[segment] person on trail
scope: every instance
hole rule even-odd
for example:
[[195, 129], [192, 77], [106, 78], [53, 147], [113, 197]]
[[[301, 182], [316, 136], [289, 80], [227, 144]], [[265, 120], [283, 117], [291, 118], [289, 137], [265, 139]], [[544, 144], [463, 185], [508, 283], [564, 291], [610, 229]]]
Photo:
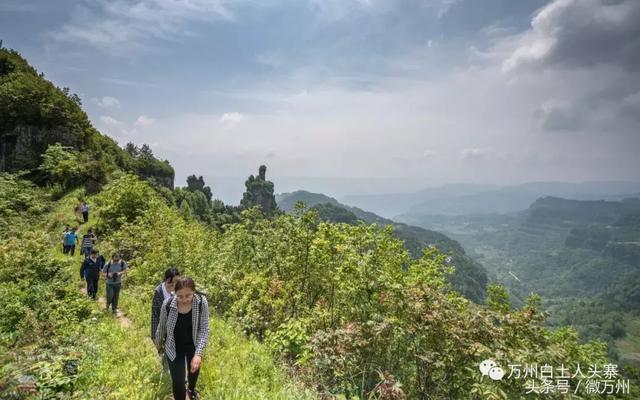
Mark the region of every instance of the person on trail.
[[98, 284], [100, 273], [105, 263], [104, 256], [100, 255], [98, 249], [91, 249], [90, 254], [82, 263], [80, 270], [80, 275], [81, 279], [85, 279], [87, 283], [87, 295], [95, 301], [98, 289]]
[[155, 343], [160, 352], [163, 348], [168, 361], [172, 379], [174, 400], [185, 400], [187, 392], [185, 385], [185, 369], [188, 368], [188, 391], [190, 400], [198, 400], [199, 396], [195, 388], [204, 352], [209, 336], [209, 313], [207, 300], [203, 293], [197, 292], [195, 283], [190, 277], [178, 278], [175, 287], [175, 294], [168, 298], [161, 307], [159, 322], [155, 337]]
[[105, 264], [102, 271], [106, 279], [106, 293], [107, 297], [106, 302], [106, 310], [108, 310], [110, 305], [114, 314], [117, 314], [118, 310], [118, 304], [119, 296], [122, 284], [122, 276], [128, 272], [128, 264], [122, 259], [118, 253], [114, 253], [110, 261]]
[[65, 250], [64, 248], [64, 253], [70, 255], [74, 257], [76, 244], [78, 243], [78, 236], [76, 232], [76, 228], [70, 228], [72, 229], [65, 233], [64, 240]]
[[62, 248], [63, 254], [67, 254], [65, 240], [66, 233], [69, 232], [70, 228], [69, 225], [65, 225], [65, 227], [62, 232], [61, 238]]
[[85, 257], [89, 257], [92, 249], [95, 244], [97, 240], [97, 236], [93, 233], [92, 229], [90, 228], [86, 234], [82, 236], [81, 249], [81, 254], [85, 256]]
[[171, 267], [164, 272], [164, 281], [155, 288], [152, 300], [151, 317], [151, 338], [154, 339], [159, 321], [161, 307], [165, 300], [169, 298], [173, 293], [176, 281], [179, 279], [180, 274], [177, 268]]
[[84, 201], [83, 200], [80, 206], [80, 210], [82, 213], [84, 223], [86, 223], [88, 222], [89, 214], [89, 208], [88, 204]]

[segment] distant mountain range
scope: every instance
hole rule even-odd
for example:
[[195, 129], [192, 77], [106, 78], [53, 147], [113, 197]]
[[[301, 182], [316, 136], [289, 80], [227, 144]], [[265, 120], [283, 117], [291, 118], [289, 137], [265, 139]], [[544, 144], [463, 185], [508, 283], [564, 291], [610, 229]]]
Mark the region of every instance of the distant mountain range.
[[630, 197], [640, 197], [640, 182], [610, 181], [595, 181], [579, 183], [559, 182], [535, 182], [509, 186], [464, 184], [449, 184], [433, 188], [428, 188], [411, 193], [397, 193], [370, 195], [350, 195], [339, 198], [344, 203], [369, 210], [383, 216], [403, 221], [422, 215], [446, 215], [450, 216], [476, 214], [503, 214], [527, 209], [538, 198], [552, 196], [580, 200], [620, 200]]
[[640, 198], [628, 198], [620, 201], [598, 200], [574, 200], [548, 196], [538, 198], [525, 210], [508, 214], [442, 215], [421, 215], [410, 219], [410, 223], [443, 232], [463, 245], [469, 255], [485, 266], [491, 280], [506, 285], [513, 305], [522, 306], [531, 292], [542, 295], [544, 307], [550, 315], [549, 324], [558, 326], [573, 325], [584, 338], [600, 338], [612, 345], [612, 355], [640, 365], [640, 313]]
[[465, 250], [458, 242], [441, 233], [430, 230], [393, 221], [359, 208], [345, 205], [333, 198], [322, 194], [305, 191], [298, 191], [276, 195], [276, 201], [279, 207], [286, 212], [291, 212], [297, 202], [303, 202], [308, 207], [317, 207], [321, 218], [338, 222], [354, 223], [359, 220], [368, 223], [375, 223], [381, 226], [393, 225], [396, 237], [403, 240], [408, 251], [415, 258], [420, 257], [424, 248], [433, 245], [443, 252], [451, 256], [451, 264], [455, 266], [455, 272], [450, 280], [455, 289], [476, 303], [483, 303], [486, 295], [487, 274], [483, 266], [466, 255]]

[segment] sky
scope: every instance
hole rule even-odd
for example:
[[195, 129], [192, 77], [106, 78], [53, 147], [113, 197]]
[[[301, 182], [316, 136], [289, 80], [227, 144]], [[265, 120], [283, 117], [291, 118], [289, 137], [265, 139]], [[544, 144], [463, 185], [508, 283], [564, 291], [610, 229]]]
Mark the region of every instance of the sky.
[[506, 184], [537, 181], [637, 180], [640, 170], [640, 1], [632, 0], [397, 0], [111, 0], [59, 0], [55, 1], [3, 0], [0, 4], [0, 40], [21, 53], [49, 80], [78, 94], [94, 126], [123, 145], [148, 143], [158, 157], [169, 159], [176, 170], [177, 185], [192, 173], [209, 177], [246, 177], [266, 163], [269, 177], [380, 178], [380, 182], [423, 182], [433, 184], [458, 182]]

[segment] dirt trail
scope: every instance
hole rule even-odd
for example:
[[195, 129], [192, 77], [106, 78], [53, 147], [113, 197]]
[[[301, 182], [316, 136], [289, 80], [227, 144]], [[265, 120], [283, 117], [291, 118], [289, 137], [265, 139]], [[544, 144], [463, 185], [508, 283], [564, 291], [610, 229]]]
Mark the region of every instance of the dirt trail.
[[[120, 325], [125, 328], [131, 328], [132, 324], [131, 320], [127, 317], [125, 315], [122, 311], [118, 310], [116, 317]], [[106, 299], [100, 295], [97, 299], [98, 306], [102, 311], [106, 310]], [[86, 287], [84, 287], [80, 290], [83, 295], [87, 296]], [[110, 309], [106, 311], [111, 312]]]

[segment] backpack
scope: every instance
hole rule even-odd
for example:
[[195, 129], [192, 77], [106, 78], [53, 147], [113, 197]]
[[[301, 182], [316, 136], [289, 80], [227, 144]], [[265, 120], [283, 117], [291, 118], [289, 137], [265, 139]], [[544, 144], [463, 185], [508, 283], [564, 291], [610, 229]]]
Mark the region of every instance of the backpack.
[[[106, 267], [105, 273], [108, 275], [110, 267], [111, 267], [111, 261], [110, 261], [105, 265]], [[124, 260], [120, 260], [120, 265], [121, 271], [123, 266]], [[107, 275], [107, 279], [109, 279], [108, 277]], [[112, 278], [113, 280], [113, 277]]]

